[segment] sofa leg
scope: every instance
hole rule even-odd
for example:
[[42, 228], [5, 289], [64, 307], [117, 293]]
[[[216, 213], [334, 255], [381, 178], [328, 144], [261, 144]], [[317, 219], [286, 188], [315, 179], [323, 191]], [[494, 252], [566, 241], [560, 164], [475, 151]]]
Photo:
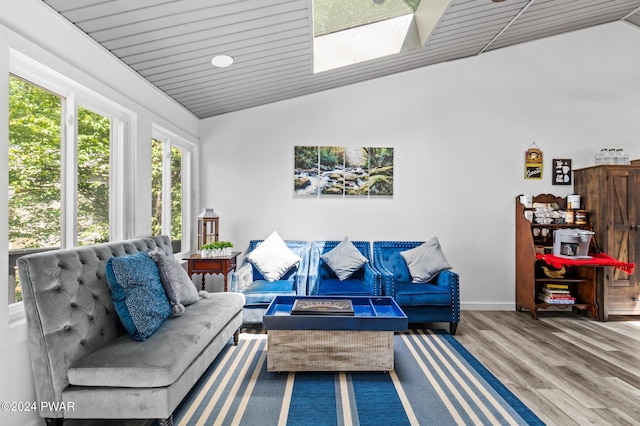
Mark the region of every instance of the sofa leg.
[[450, 333], [451, 335], [455, 335], [456, 333], [458, 323], [451, 322], [450, 325]]
[[63, 426], [64, 419], [62, 418], [45, 418], [45, 424], [48, 426]]
[[164, 419], [158, 419], [158, 425], [161, 426], [173, 426], [173, 417], [171, 414], [168, 418]]
[[235, 331], [233, 337], [233, 342], [234, 346], [237, 346], [239, 342], [239, 337], [240, 331], [239, 329]]

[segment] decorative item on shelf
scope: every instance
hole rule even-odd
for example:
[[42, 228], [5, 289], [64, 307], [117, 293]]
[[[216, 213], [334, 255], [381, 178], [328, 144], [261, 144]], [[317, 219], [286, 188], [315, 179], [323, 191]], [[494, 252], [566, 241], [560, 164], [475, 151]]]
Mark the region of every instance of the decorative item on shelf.
[[581, 199], [580, 195], [577, 194], [567, 195], [567, 208], [571, 210], [579, 210], [581, 207]]
[[580, 225], [586, 225], [588, 222], [588, 215], [587, 211], [583, 210], [579, 210], [575, 212], [575, 224]]
[[566, 271], [566, 269], [563, 265], [560, 269], [556, 269], [550, 266], [544, 265], [541, 266], [541, 267], [546, 277], [555, 279], [564, 278]]
[[543, 161], [543, 154], [539, 147], [533, 142], [525, 153], [525, 170], [524, 179], [534, 179], [538, 180], [542, 179]]
[[568, 210], [564, 212], [564, 222], [567, 224], [574, 224], [575, 220], [575, 214], [573, 210]]
[[202, 248], [202, 246], [213, 242], [218, 241], [219, 229], [219, 216], [215, 213], [213, 208], [205, 208], [198, 216], [198, 247]]

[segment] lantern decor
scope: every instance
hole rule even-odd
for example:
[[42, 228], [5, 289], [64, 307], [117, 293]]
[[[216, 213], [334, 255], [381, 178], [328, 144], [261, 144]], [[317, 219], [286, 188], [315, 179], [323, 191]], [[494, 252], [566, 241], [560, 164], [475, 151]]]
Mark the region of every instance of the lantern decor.
[[205, 208], [198, 216], [198, 248], [200, 248], [204, 245], [218, 241], [219, 233], [219, 216], [215, 213], [213, 208]]

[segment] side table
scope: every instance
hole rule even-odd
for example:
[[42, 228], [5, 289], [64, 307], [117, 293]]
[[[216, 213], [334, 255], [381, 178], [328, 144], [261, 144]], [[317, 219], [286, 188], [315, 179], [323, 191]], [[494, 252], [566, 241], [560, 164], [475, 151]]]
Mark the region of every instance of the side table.
[[224, 292], [228, 292], [228, 285], [227, 281], [229, 272], [236, 270], [236, 259], [240, 252], [232, 252], [229, 256], [206, 257], [202, 257], [201, 254], [192, 254], [189, 256], [182, 259], [188, 262], [188, 274], [190, 278], [195, 273], [202, 273], [202, 290], [205, 290], [205, 274], [215, 274], [219, 273], [223, 274], [224, 282]]

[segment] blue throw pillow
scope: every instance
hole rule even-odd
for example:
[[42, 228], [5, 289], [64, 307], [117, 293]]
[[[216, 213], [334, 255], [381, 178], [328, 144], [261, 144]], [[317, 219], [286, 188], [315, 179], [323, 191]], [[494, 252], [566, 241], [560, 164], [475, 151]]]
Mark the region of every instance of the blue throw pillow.
[[159, 327], [173, 312], [160, 279], [158, 267], [148, 253], [140, 252], [133, 255], [110, 258], [106, 264], [106, 274], [115, 308], [122, 323], [129, 334], [134, 340], [143, 341], [156, 331]]

